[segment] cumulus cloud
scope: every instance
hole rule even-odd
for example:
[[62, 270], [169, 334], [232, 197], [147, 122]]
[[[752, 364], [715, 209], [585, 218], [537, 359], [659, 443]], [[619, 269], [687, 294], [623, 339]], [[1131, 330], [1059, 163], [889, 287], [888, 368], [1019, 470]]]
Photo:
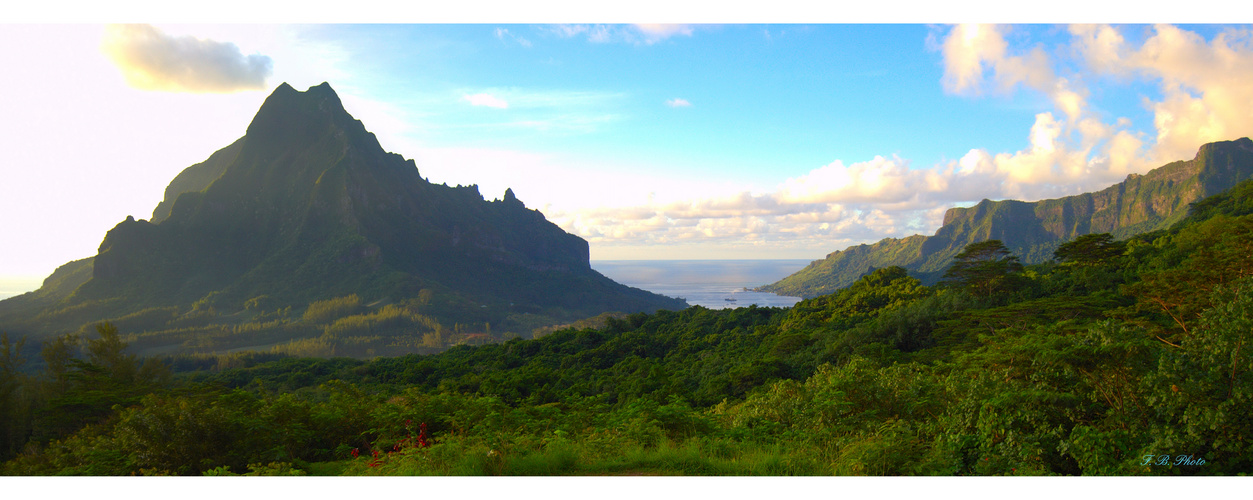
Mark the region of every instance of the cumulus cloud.
[[[1165, 143], [1160, 140], [1163, 120], [1176, 115], [1159, 113], [1159, 142], [1150, 148], [1124, 118], [1107, 123], [1091, 108], [1078, 73], [1069, 78], [1058, 75], [1054, 68], [1061, 64], [1051, 59], [1040, 46], [1018, 51], [1009, 46], [1004, 36], [1010, 27], [961, 25], [951, 28], [942, 44], [945, 72], [941, 82], [947, 92], [970, 96], [977, 96], [989, 87], [1007, 93], [1021, 86], [1050, 97], [1054, 109], [1038, 113], [1028, 136], [1028, 147], [1016, 152], [981, 153], [986, 180], [994, 183], [985, 188], [990, 198], [1001, 197], [1033, 199], [1067, 195], [1103, 187], [1131, 173], [1139, 173], [1165, 162], [1189, 157], [1204, 141], [1191, 140], [1188, 146], [1164, 150]], [[1076, 26], [1070, 29], [1077, 51], [1085, 57], [1091, 70], [1120, 74], [1130, 73], [1124, 39], [1110, 27]], [[1207, 71], [1220, 70], [1211, 64]], [[1187, 108], [1182, 102], [1175, 107]], [[1190, 123], [1184, 128], [1195, 130]]]
[[1045, 88], [1055, 79], [1046, 54], [1039, 47], [1022, 55], [1011, 55], [1004, 34], [1007, 28], [993, 25], [959, 25], [952, 28], [942, 45], [945, 65], [945, 73], [942, 81], [946, 90], [952, 93], [978, 95], [983, 91], [985, 77], [984, 73], [990, 70], [993, 75], [993, 80], [1000, 91], [1010, 91], [1016, 84], [1024, 83], [1036, 88]]
[[1162, 98], [1156, 101], [1145, 100], [1153, 111], [1156, 136], [1151, 156], [1154, 161], [1167, 161], [1187, 156], [1203, 143], [1246, 136], [1253, 132], [1253, 86], [1247, 83], [1253, 80], [1253, 29], [1230, 29], [1217, 35], [1208, 43], [1198, 34], [1171, 25], [1157, 25], [1152, 28], [1153, 34], [1136, 47], [1127, 42], [1120, 29], [1109, 26], [1082, 25], [1070, 27], [1070, 32], [1090, 71], [1128, 78], [1139, 76], [1159, 81]]
[[475, 106], [483, 106], [500, 109], [505, 109], [509, 106], [507, 101], [486, 93], [479, 93], [462, 96], [464, 100]]
[[235, 44], [186, 36], [180, 37], [170, 36], [150, 25], [112, 25], [107, 28], [102, 47], [103, 51], [123, 73], [128, 84], [138, 89], [196, 93], [224, 93], [248, 90], [263, 90], [267, 88], [266, 79], [272, 74], [272, 62], [269, 57], [257, 54], [244, 56]]
[[[1253, 133], [1253, 87], [1246, 82], [1253, 81], [1253, 30], [1231, 29], [1207, 41], [1198, 34], [1170, 25], [1153, 26], [1151, 36], [1138, 44], [1129, 43], [1120, 28], [1101, 25], [1078, 25], [1069, 27], [1071, 49], [1078, 54], [1082, 68], [1069, 78], [1060, 76], [1054, 68], [1065, 68], [1063, 62], [1051, 60], [1040, 46], [1025, 50], [1013, 50], [1004, 37], [1009, 28], [990, 26], [958, 26], [951, 29], [942, 43], [945, 72], [941, 84], [949, 92], [974, 97], [990, 87], [1005, 93], [1021, 86], [1049, 96], [1054, 110], [1039, 112], [1029, 134], [1027, 148], [1011, 153], [981, 154], [988, 183], [987, 196], [1037, 199], [1099, 189], [1132, 173], [1140, 173], [1168, 162], [1192, 157], [1204, 143], [1247, 136]], [[1104, 75], [1114, 76], [1119, 81], [1145, 81], [1159, 85], [1161, 98], [1141, 97], [1153, 113], [1153, 138], [1136, 131], [1128, 119], [1103, 117], [1093, 111], [1081, 79]]]
[[666, 101], [665, 104], [670, 107], [674, 108], [681, 107], [690, 107], [691, 103], [685, 99], [679, 98], [675, 98]]
[[838, 160], [802, 176], [785, 181], [779, 192], [780, 199], [789, 202], [831, 203], [852, 201], [861, 202], [871, 201], [883, 203], [899, 202], [913, 195], [916, 191], [918, 178], [910, 174], [907, 162], [895, 157], [890, 160], [880, 156], [870, 161], [857, 163], [847, 166]]
[[[596, 247], [611, 248], [618, 245], [671, 247], [696, 244], [749, 251], [784, 248], [812, 253], [832, 251], [831, 245], [875, 240], [885, 237], [933, 230], [943, 215], [932, 199], [943, 198], [947, 190], [934, 171], [909, 169], [907, 162], [898, 158], [878, 158], [845, 166], [837, 161], [786, 181], [764, 194], [744, 190], [679, 199], [661, 199], [651, 197], [643, 204], [573, 209], [546, 208], [545, 215], [565, 229], [587, 239]], [[688, 186], [687, 191], [701, 191], [698, 186]], [[736, 256], [733, 249], [727, 256]]]

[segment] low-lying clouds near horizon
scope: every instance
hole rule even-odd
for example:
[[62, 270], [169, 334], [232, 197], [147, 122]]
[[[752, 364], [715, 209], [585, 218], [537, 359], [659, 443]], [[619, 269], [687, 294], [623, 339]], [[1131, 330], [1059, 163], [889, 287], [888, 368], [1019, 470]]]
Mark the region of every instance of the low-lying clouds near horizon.
[[150, 24], [109, 25], [101, 49], [123, 73], [128, 84], [142, 90], [200, 93], [226, 93], [249, 90], [263, 90], [267, 88], [266, 80], [272, 73], [272, 60], [261, 54], [244, 55], [236, 45], [188, 36], [177, 37], [168, 35]]
[[[1040, 110], [1029, 130], [1023, 131], [1027, 146], [1016, 152], [993, 152], [975, 146], [960, 158], [919, 168], [906, 159], [880, 156], [848, 164], [839, 159], [763, 191], [727, 191], [713, 196], [659, 199], [651, 195], [645, 203], [595, 207], [546, 206], [545, 214], [559, 226], [592, 242], [594, 258], [617, 258], [652, 246], [654, 258], [676, 258], [673, 249], [698, 244], [726, 256], [750, 258], [768, 247], [782, 256], [819, 255], [854, 244], [914, 234], [932, 234], [942, 223], [945, 210], [985, 199], [1041, 200], [1098, 190], [1172, 161], [1191, 159], [1203, 143], [1253, 136], [1253, 30], [1229, 29], [1207, 42], [1198, 34], [1170, 25], [1153, 26], [1142, 42], [1133, 45], [1121, 28], [1096, 25], [1069, 26], [1069, 46], [1016, 48], [1006, 40], [1013, 27], [962, 25], [935, 32], [929, 46], [942, 54], [945, 73], [939, 84], [945, 92], [963, 99], [1028, 91], [1045, 96], [1051, 108]], [[1157, 85], [1161, 98], [1140, 97], [1153, 116], [1153, 135], [1136, 131], [1127, 117], [1107, 117], [1089, 101], [1088, 82], [1108, 77]]]

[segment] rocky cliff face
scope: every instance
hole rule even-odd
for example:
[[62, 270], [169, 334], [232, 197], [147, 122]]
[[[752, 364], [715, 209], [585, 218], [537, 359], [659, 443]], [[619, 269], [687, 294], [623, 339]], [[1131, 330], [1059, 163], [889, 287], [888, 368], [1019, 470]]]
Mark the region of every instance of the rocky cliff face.
[[1078, 236], [1093, 233], [1110, 233], [1119, 238], [1168, 227], [1184, 217], [1189, 204], [1220, 192], [1253, 175], [1253, 140], [1243, 139], [1213, 143], [1202, 146], [1194, 159], [1170, 163], [1142, 175], [1131, 175], [1122, 182], [1097, 192], [1035, 202], [984, 200], [972, 207], [948, 209], [943, 224], [930, 238], [918, 235], [902, 239], [885, 239], [873, 245], [860, 245], [832, 253], [797, 273], [761, 289], [782, 294], [810, 297], [833, 292], [850, 284], [871, 270], [894, 265], [904, 267], [927, 283], [937, 282], [952, 258], [969, 244], [990, 239], [1000, 239], [1027, 264], [1047, 261], [1057, 246]]

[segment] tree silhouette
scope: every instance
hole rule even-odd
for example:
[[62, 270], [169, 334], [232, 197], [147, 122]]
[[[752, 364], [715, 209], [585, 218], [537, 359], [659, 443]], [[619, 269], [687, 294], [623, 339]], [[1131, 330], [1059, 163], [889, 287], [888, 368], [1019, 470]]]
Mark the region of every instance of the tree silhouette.
[[1108, 233], [1098, 233], [1079, 236], [1074, 240], [1061, 245], [1056, 249], [1053, 255], [1058, 262], [1071, 263], [1078, 265], [1097, 265], [1105, 263], [1121, 255], [1125, 247], [1125, 243], [1114, 241], [1112, 235]]
[[1011, 291], [1017, 287], [1020, 274], [1023, 268], [1017, 257], [1010, 252], [1000, 240], [988, 240], [967, 245], [962, 253], [955, 256], [953, 263], [944, 274], [943, 282], [951, 286], [966, 288], [971, 293], [979, 297], [990, 297], [998, 293]]

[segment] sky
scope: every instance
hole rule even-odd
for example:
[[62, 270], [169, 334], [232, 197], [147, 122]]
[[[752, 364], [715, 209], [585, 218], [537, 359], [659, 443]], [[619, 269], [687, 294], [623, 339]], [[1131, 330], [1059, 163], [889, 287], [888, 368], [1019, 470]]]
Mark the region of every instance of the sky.
[[[989, 199], [1039, 200], [1097, 190], [1171, 161], [1192, 158], [1202, 143], [1253, 136], [1253, 25], [1173, 24], [1171, 13], [1158, 13], [1151, 24], [950, 24], [910, 20], [899, 24], [804, 24], [803, 11], [782, 18], [751, 11], [731, 16], [684, 14], [673, 24], [586, 24], [561, 13], [512, 15], [513, 23], [475, 10], [435, 19], [456, 24], [324, 24], [340, 16], [311, 16], [312, 24], [229, 23], [187, 24], [196, 17], [155, 14], [97, 15], [104, 22], [58, 24], [57, 12], [33, 15], [27, 24], [0, 24], [0, 111], [0, 297], [29, 291], [62, 263], [94, 255], [105, 233], [128, 216], [148, 219], [172, 177], [240, 137], [265, 97], [283, 81], [300, 90], [328, 81], [350, 111], [391, 151], [415, 160], [422, 175], [434, 183], [475, 184], [489, 201], [508, 189], [560, 227], [589, 241], [592, 260], [659, 259], [817, 259], [850, 245], [915, 234], [934, 234], [947, 209]], [[663, 10], [649, 19], [676, 20]]]

